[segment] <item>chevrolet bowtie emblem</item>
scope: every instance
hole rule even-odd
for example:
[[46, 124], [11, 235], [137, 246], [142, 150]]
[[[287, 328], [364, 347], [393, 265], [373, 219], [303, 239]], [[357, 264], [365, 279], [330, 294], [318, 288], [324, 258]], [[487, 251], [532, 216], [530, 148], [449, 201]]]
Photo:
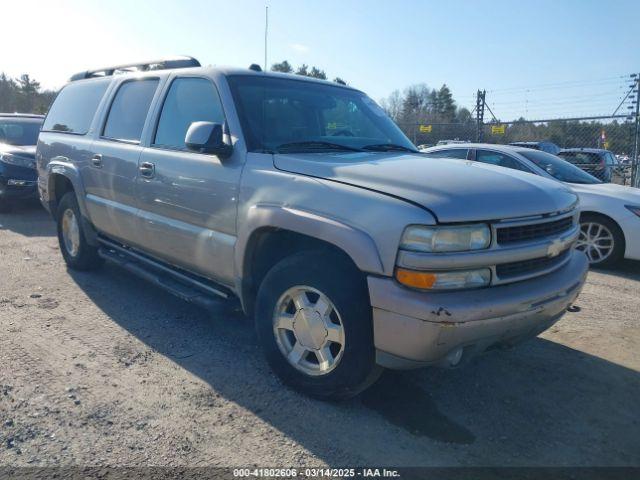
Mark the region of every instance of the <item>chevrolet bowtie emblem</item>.
[[554, 240], [548, 247], [547, 252], [547, 256], [552, 258], [558, 256], [561, 252], [564, 246], [562, 241], [560, 240]]

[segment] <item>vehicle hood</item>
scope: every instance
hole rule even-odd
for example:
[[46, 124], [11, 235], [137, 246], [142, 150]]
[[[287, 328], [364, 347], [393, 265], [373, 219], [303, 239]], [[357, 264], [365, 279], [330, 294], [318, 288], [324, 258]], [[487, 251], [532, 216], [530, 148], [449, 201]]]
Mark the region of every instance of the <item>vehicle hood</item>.
[[6, 153], [31, 159], [35, 159], [36, 146], [17, 146], [1, 143], [0, 144], [0, 154]]
[[569, 184], [574, 192], [576, 192], [579, 196], [584, 195], [604, 197], [611, 199], [617, 199], [626, 204], [635, 205], [640, 205], [640, 189], [628, 186], [624, 186], [611, 183], [603, 183], [599, 184]]
[[544, 214], [569, 209], [577, 200], [577, 196], [562, 183], [514, 170], [463, 160], [440, 161], [415, 154], [353, 152], [346, 153], [274, 154], [274, 166], [281, 170], [331, 180], [388, 194], [419, 205], [431, 211], [440, 223], [484, 221]]

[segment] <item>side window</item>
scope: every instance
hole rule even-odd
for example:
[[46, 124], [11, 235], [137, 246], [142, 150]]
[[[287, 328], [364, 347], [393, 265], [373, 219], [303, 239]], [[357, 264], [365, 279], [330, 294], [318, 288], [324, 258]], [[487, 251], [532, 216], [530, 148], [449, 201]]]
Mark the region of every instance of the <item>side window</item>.
[[612, 166], [617, 164], [616, 158], [609, 152], [606, 152], [605, 154], [606, 164], [608, 165], [612, 165]]
[[172, 83], [163, 105], [153, 145], [181, 149], [186, 149], [185, 138], [188, 129], [192, 122], [203, 121], [224, 123], [224, 115], [220, 99], [216, 89], [210, 81], [202, 78], [177, 78]]
[[456, 149], [450, 149], [440, 150], [432, 152], [427, 152], [426, 156], [434, 158], [448, 158], [463, 159], [467, 159], [468, 149], [463, 149], [460, 148]]
[[504, 154], [497, 152], [485, 150], [476, 150], [476, 161], [503, 167], [529, 172], [529, 170], [514, 159]]
[[87, 134], [97, 108], [111, 80], [81, 80], [67, 85], [59, 93], [50, 109], [42, 128], [45, 131], [53, 131], [80, 134]]
[[133, 142], [139, 142], [150, 105], [159, 82], [158, 79], [145, 79], [143, 80], [134, 80], [124, 82], [119, 88], [111, 105], [103, 132], [103, 137], [118, 140]]

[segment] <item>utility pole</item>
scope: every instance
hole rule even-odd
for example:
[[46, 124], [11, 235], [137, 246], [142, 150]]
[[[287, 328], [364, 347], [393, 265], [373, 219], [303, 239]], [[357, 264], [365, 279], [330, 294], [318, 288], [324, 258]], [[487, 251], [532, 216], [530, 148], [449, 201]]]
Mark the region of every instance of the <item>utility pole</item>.
[[483, 122], [484, 116], [485, 102], [486, 90], [477, 90], [476, 111], [476, 121], [477, 125], [476, 134], [476, 142], [480, 143], [483, 139]]
[[264, 47], [264, 66], [263, 70], [266, 72], [268, 70], [267, 59], [267, 55], [268, 33], [268, 6], [266, 6], [265, 9], [265, 26]]
[[640, 73], [636, 74], [630, 75], [635, 78], [635, 89], [631, 92], [635, 94], [633, 100], [635, 103], [635, 124], [634, 145], [632, 161], [632, 171], [631, 186], [640, 187], [640, 162], [638, 156], [638, 151], [640, 139], [640, 103], [639, 99], [640, 91]]

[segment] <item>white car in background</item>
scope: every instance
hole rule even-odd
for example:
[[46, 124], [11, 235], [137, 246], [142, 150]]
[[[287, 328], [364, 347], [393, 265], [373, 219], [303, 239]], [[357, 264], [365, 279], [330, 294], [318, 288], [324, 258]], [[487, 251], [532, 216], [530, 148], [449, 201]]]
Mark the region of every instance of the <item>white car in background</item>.
[[475, 161], [527, 172], [561, 181], [569, 185], [579, 195], [581, 206], [581, 232], [576, 247], [585, 252], [592, 266], [609, 267], [623, 258], [640, 260], [640, 189], [608, 183], [604, 183], [568, 162], [552, 154], [528, 148], [488, 144], [465, 143], [461, 144], [431, 147], [420, 151], [427, 157]]

